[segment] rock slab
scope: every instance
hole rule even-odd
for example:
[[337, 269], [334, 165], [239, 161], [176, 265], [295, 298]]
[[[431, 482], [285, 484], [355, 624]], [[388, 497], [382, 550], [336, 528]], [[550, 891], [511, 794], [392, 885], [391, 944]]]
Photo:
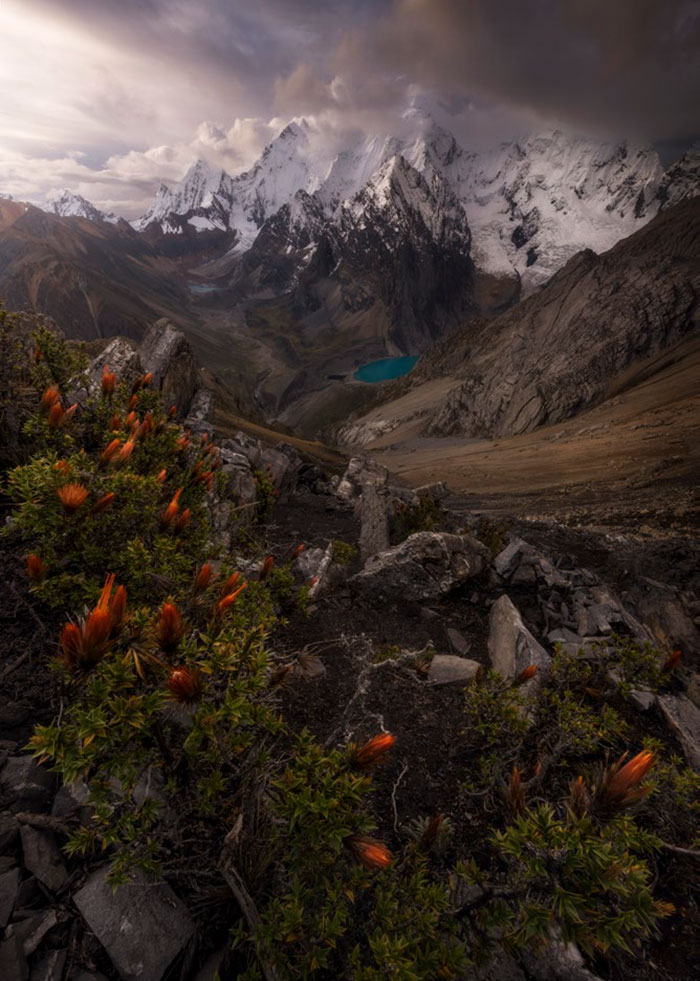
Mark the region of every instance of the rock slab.
[[519, 612], [507, 595], [503, 595], [493, 605], [490, 614], [488, 648], [493, 667], [507, 680], [512, 680], [523, 670], [532, 664], [539, 669], [546, 669], [551, 662], [551, 658], [526, 627]]
[[143, 874], [137, 874], [131, 882], [119, 887], [115, 893], [107, 880], [108, 866], [96, 871], [73, 899], [90, 928], [101, 942], [117, 970], [126, 981], [160, 981], [172, 962], [183, 949], [194, 932], [195, 926], [184, 905], [164, 881], [150, 882]]

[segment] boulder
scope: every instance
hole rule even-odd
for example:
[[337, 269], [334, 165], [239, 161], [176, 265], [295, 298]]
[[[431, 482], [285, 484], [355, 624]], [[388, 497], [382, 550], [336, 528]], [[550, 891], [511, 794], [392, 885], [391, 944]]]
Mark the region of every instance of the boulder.
[[359, 510], [361, 528], [359, 542], [361, 559], [366, 560], [377, 553], [386, 550], [390, 546], [389, 523], [389, 516], [386, 495], [379, 492], [375, 485], [368, 483], [364, 488], [360, 497]]
[[427, 484], [415, 488], [415, 494], [420, 501], [428, 500], [437, 502], [445, 498], [449, 493], [448, 485], [444, 480]]
[[483, 573], [488, 566], [489, 552], [480, 542], [468, 536], [431, 532], [419, 532], [408, 537], [405, 541], [370, 558], [362, 571], [349, 580], [355, 589], [378, 602], [388, 600], [424, 601], [437, 598], [448, 593], [470, 579]]
[[175, 404], [180, 415], [186, 417], [199, 381], [198, 366], [192, 349], [184, 334], [173, 326], [167, 319], [163, 318], [155, 323], [145, 334], [138, 351], [144, 371], [153, 374], [152, 387], [161, 392], [167, 409], [170, 404]]
[[21, 941], [17, 936], [11, 936], [0, 944], [0, 978], [4, 981], [27, 981], [29, 975], [27, 962]]
[[332, 562], [332, 547], [330, 543], [325, 550], [321, 548], [313, 548], [304, 550], [296, 559], [294, 565], [294, 570], [304, 584], [309, 585], [309, 597], [315, 596], [323, 587], [327, 579]]
[[30, 976], [30, 981], [62, 981], [68, 954], [68, 950], [64, 948], [51, 950], [41, 957], [33, 967]]
[[371, 458], [358, 456], [351, 459], [343, 476], [336, 489], [336, 494], [342, 501], [349, 501], [359, 496], [366, 484], [371, 484], [377, 488], [386, 487], [388, 479], [388, 470]]
[[274, 448], [266, 448], [262, 450], [260, 468], [267, 470], [274, 482], [282, 501], [287, 500], [296, 490], [299, 472], [303, 463], [297, 451], [290, 444], [280, 443]]
[[149, 881], [142, 873], [137, 873], [132, 881], [119, 887], [115, 892], [107, 881], [108, 867], [103, 867], [95, 872], [74, 896], [74, 901], [90, 928], [102, 944], [118, 972], [128, 981], [159, 981], [189, 940], [195, 929], [195, 925], [184, 905], [166, 883]]
[[126, 382], [129, 386], [144, 370], [138, 352], [132, 341], [124, 337], [115, 337], [109, 341], [103, 352], [93, 359], [83, 375], [73, 381], [68, 396], [69, 402], [76, 401], [81, 405], [85, 405], [89, 399], [98, 396], [101, 390], [101, 382], [105, 364], [117, 376], [117, 382]]
[[433, 656], [428, 672], [427, 681], [437, 686], [446, 685], [467, 685], [474, 681], [482, 670], [480, 665], [476, 661], [466, 658], [453, 655], [438, 655]]
[[513, 680], [528, 666], [534, 664], [540, 669], [546, 669], [551, 662], [551, 657], [538, 642], [524, 624], [520, 614], [507, 595], [503, 595], [492, 606], [489, 621], [488, 649], [492, 665], [505, 680]]
[[700, 708], [686, 696], [658, 695], [658, 703], [667, 723], [679, 739], [689, 766], [700, 774]]
[[2, 812], [0, 815], [0, 853], [4, 853], [8, 851], [19, 835], [19, 825], [15, 818], [8, 812]]
[[0, 930], [4, 929], [8, 922], [14, 908], [19, 888], [19, 880], [20, 872], [18, 868], [15, 868], [0, 874]]

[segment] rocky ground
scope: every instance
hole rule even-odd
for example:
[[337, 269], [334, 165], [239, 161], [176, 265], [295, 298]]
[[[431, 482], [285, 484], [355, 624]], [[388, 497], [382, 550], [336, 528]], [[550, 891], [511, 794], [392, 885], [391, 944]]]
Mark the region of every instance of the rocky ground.
[[[485, 520], [436, 484], [414, 492], [388, 482], [387, 472], [371, 460], [353, 459], [343, 477], [306, 462], [286, 447], [271, 449], [243, 435], [221, 447], [239, 498], [245, 492], [250, 460], [263, 457], [276, 471], [282, 493], [259, 544], [281, 559], [302, 540], [307, 545], [295, 568], [300, 581], [315, 580], [309, 609], [290, 611], [271, 642], [276, 658], [293, 668], [280, 696], [285, 715], [299, 728], [305, 726], [330, 746], [386, 729], [397, 734], [397, 754], [378, 777], [377, 821], [387, 839], [413, 818], [428, 813], [448, 813], [459, 836], [468, 835], [474, 804], [459, 790], [464, 764], [459, 737], [463, 721], [463, 688], [491, 664], [511, 679], [527, 664], [549, 665], [555, 643], [574, 650], [609, 639], [613, 631], [683, 650], [683, 667], [665, 695], [637, 692], [628, 713], [700, 770], [700, 723], [698, 557], [686, 548], [659, 552], [652, 569], [635, 543], [616, 541], [546, 522], [501, 524]], [[96, 981], [117, 976], [148, 979], [236, 977], [235, 966], [227, 959], [225, 933], [237, 910], [223, 876], [214, 874], [206, 896], [188, 893], [177, 874], [155, 886], [138, 881], [114, 895], [104, 882], [104, 863], [61, 854], [67, 823], [80, 811], [79, 787], [58, 787], [52, 775], [23, 751], [34, 724], [61, 712], [61, 699], [46, 663], [55, 632], [34, 607], [17, 564], [10, 565], [0, 611], [3, 648], [0, 709], [0, 913], [5, 933], [0, 952], [0, 978], [36, 981]], [[483, 981], [527, 981], [550, 978], [689, 981], [697, 942], [697, 902], [687, 861], [666, 854], [657, 867], [659, 895], [684, 898], [676, 915], [664, 923], [662, 937], [635, 957], [619, 956], [584, 968], [577, 951], [555, 944], [545, 957], [520, 963], [508, 959], [484, 973]], [[391, 510], [434, 499], [440, 530], [420, 531], [392, 545]], [[124, 934], [123, 922], [132, 923], [135, 934]]]

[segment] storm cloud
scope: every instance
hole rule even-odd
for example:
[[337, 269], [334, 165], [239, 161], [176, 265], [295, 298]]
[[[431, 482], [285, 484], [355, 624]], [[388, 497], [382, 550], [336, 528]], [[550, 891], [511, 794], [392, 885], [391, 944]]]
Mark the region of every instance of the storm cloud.
[[700, 2], [696, 0], [344, 0], [255, 0], [4, 0], [0, 13], [0, 190], [36, 200], [52, 186], [72, 186], [100, 204], [133, 216], [144, 205], [158, 179], [175, 180], [198, 154], [234, 172], [245, 168], [291, 115], [313, 115], [321, 132], [337, 143], [351, 132], [395, 129], [401, 111], [416, 100], [432, 108], [466, 146], [478, 149], [540, 127], [560, 126], [592, 135], [653, 141], [669, 155], [686, 147], [700, 133]]

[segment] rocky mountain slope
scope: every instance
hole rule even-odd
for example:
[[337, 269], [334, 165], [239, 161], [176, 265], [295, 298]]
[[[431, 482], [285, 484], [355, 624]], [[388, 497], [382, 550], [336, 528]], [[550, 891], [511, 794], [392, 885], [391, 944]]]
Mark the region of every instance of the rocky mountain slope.
[[100, 211], [89, 201], [81, 195], [66, 188], [49, 196], [46, 210], [61, 217], [77, 217], [86, 218], [93, 221], [104, 221], [115, 224], [121, 220], [117, 215]]
[[149, 244], [124, 222], [114, 224], [77, 217], [62, 217], [19, 202], [0, 200], [0, 294], [9, 310], [27, 309], [46, 314], [61, 321], [69, 336], [85, 339], [122, 333], [137, 339], [156, 318], [169, 315], [181, 326], [190, 323], [186, 292], [180, 284], [174, 266], [157, 256]]
[[[545, 423], [559, 422], [604, 399], [615, 379], [637, 361], [652, 356], [700, 330], [698, 303], [700, 292], [700, 200], [696, 198], [677, 205], [600, 257], [588, 250], [574, 257], [541, 291], [495, 319], [474, 321], [440, 343], [421, 361], [407, 384], [413, 387], [442, 375], [454, 379], [454, 386], [423, 427], [428, 435], [499, 436], [528, 432]], [[362, 423], [347, 430], [359, 437]]]

